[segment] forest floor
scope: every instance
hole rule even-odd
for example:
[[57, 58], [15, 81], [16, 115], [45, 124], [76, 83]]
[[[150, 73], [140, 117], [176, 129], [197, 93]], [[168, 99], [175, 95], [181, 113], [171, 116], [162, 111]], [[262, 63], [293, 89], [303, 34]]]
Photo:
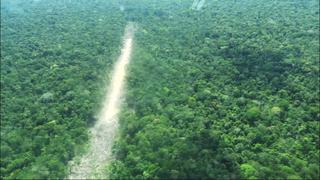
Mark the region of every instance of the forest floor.
[[71, 171], [69, 177], [71, 179], [80, 179], [105, 178], [106, 174], [103, 171], [104, 167], [113, 159], [111, 151], [113, 142], [118, 128], [118, 114], [120, 109], [125, 81], [126, 73], [126, 68], [129, 63], [132, 49], [132, 44], [134, 31], [133, 24], [129, 23], [126, 28], [124, 37], [123, 46], [120, 56], [115, 64], [110, 83], [108, 90], [102, 104], [102, 108], [99, 114], [98, 113], [98, 118], [94, 126], [90, 130], [91, 139], [90, 140], [90, 146], [88, 152], [83, 156], [81, 158], [79, 162], [75, 160], [70, 163], [71, 167]]

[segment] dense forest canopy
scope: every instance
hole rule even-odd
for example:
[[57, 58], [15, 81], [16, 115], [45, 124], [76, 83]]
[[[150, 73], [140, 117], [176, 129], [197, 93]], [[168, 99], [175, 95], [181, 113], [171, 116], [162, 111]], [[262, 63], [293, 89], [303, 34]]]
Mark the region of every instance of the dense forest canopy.
[[319, 175], [319, 21], [319, 5], [317, 1], [285, 1], [244, 0], [240, 1], [217, 1], [207, 2], [201, 11], [196, 11], [189, 8], [190, 2], [160, 2], [149, 3], [130, 1], [129, 17], [139, 22], [140, 30], [137, 34], [137, 45], [128, 81], [127, 106], [121, 118], [121, 136], [114, 149], [118, 158], [111, 167], [112, 178], [217, 178], [221, 179], [262, 178], [317, 179]]
[[101, 96], [104, 91], [104, 85], [108, 80], [106, 74], [110, 69], [118, 53], [125, 21], [117, 6], [114, 2], [107, 3], [103, 1], [62, 1], [58, 0], [32, 1], [9, 1], [1, 6], [1, 151], [1, 178], [64, 178], [67, 173], [67, 162], [72, 159], [77, 151], [88, 141], [88, 127], [94, 120], [94, 116], [99, 106]]
[[102, 94], [114, 61], [119, 53], [123, 31], [126, 23], [132, 20], [137, 26], [132, 62], [128, 70], [125, 102], [121, 113], [119, 135], [113, 149], [115, 159], [105, 170], [111, 178], [162, 178], [273, 179], [277, 178], [298, 179], [319, 179], [320, 148], [319, 45], [319, 0], [220, 0], [204, 1], [203, 5], [193, 8], [194, 0], [94, 0], [90, 1], [80, 0], [26, 0], [1, 0], [1, 178], [62, 178], [68, 175], [68, 162], [83, 150], [89, 140], [88, 129], [95, 121], [95, 115], [100, 106]]

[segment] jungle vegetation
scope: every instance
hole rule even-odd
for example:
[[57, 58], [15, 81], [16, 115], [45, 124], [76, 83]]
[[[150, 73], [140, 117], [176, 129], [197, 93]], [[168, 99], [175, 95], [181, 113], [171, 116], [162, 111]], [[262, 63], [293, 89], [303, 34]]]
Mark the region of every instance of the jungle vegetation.
[[204, 178], [227, 179], [319, 179], [320, 148], [319, 45], [319, 0], [208, 0], [200, 10], [190, 8], [194, 0], [118, 0], [67, 1], [57, 0], [46, 0], [34, 1], [28, 0], [1, 6], [1, 170], [1, 178], [64, 178], [68, 172], [67, 163], [88, 143], [88, 129], [95, 120], [94, 116], [98, 108], [104, 87], [108, 80], [107, 75], [119, 52], [123, 32], [126, 22], [131, 21], [137, 24], [132, 61], [128, 71], [125, 102], [121, 113], [119, 135], [113, 149], [115, 159], [106, 169], [110, 178], [165, 179], [184, 178], [195, 179]]
[[121, 44], [121, 38], [125, 23], [123, 16], [116, 5], [99, 1], [71, 1], [67, 2], [58, 0], [36, 1], [22, 1], [4, 2], [1, 6], [1, 179], [26, 178], [32, 179], [59, 178], [65, 177], [68, 173], [67, 163], [88, 141], [88, 128], [95, 120], [94, 116], [99, 106], [99, 102], [103, 94], [104, 86], [108, 80], [108, 73], [119, 52]]

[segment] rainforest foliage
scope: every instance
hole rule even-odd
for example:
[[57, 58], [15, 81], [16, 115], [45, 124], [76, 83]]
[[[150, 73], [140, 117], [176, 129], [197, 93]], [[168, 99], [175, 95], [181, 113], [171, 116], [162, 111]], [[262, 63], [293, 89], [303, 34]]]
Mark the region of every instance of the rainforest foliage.
[[121, 127], [121, 135], [114, 148], [117, 159], [110, 168], [112, 178], [191, 178], [195, 179], [206, 178], [229, 179], [249, 178], [270, 179], [280, 178], [297, 179], [317, 179], [319, 175], [319, 64], [319, 5], [317, 1], [290, 0], [286, 1], [245, 0], [207, 1], [202, 9], [198, 11], [189, 8], [193, 1], [135, 1], [127, 0], [127, 18], [136, 21], [140, 28], [137, 32], [133, 59], [129, 71], [126, 106], [120, 119]]
[[319, 2], [315, 0], [207, 0], [202, 8], [192, 9], [193, 0], [79, 0], [75, 1], [59, 0], [1, 0], [1, 170], [1, 178], [64, 178], [68, 172], [67, 164], [88, 141], [88, 128], [95, 120], [94, 116], [99, 108], [103, 90], [114, 61], [118, 55], [125, 23], [132, 20], [138, 27], [134, 40], [133, 56], [128, 71], [126, 96], [120, 118], [119, 136], [112, 151], [116, 158], [106, 170], [111, 178], [173, 178], [262, 179], [286, 178], [291, 179], [317, 179], [319, 175], [320, 126], [319, 71]]
[[96, 1], [71, 1], [49, 0], [47, 1], [3, 1], [1, 5], [1, 179], [24, 178], [64, 178], [68, 172], [67, 164], [81, 146], [88, 141], [87, 127], [94, 121], [94, 114], [98, 108], [105, 84], [108, 80], [106, 76], [118, 54], [121, 44], [121, 38], [125, 24], [118, 7], [113, 4]]

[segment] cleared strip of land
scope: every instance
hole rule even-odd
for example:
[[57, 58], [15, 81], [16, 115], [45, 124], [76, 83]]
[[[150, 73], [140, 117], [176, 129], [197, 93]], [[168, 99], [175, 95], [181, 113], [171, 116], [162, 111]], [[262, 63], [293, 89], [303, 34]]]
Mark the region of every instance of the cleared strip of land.
[[205, 4], [205, 0], [194, 0], [192, 5], [191, 8], [191, 9], [199, 11], [197, 10], [201, 10], [201, 9], [204, 5]]
[[91, 133], [91, 137], [90, 146], [88, 153], [81, 157], [80, 163], [71, 162], [71, 171], [69, 177], [71, 179], [81, 179], [104, 178], [103, 169], [112, 159], [112, 155], [111, 151], [113, 142], [118, 128], [118, 114], [120, 110], [121, 100], [123, 92], [125, 82], [126, 72], [126, 68], [129, 63], [132, 50], [133, 36], [133, 25], [129, 24], [126, 29], [124, 37], [123, 47], [120, 56], [115, 65], [110, 84], [104, 100], [103, 101], [103, 105], [98, 117], [97, 121], [94, 126], [90, 129]]

